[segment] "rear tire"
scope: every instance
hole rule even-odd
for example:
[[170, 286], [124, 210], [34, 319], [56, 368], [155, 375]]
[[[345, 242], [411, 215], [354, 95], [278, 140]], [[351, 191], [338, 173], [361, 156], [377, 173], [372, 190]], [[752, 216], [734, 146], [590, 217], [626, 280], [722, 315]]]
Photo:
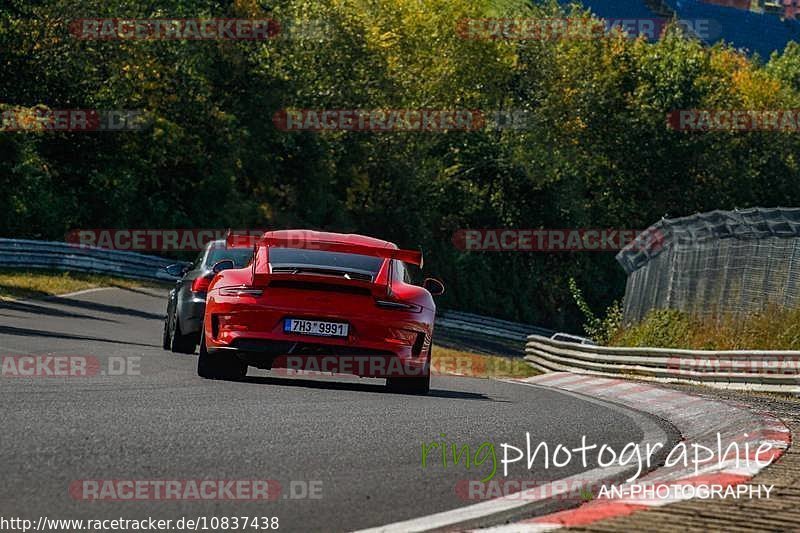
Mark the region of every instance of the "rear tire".
[[170, 327], [170, 322], [169, 307], [165, 318], [164, 323], [162, 338], [162, 346], [164, 350], [171, 350]]
[[430, 374], [425, 376], [412, 378], [404, 377], [387, 378], [386, 385], [389, 391], [406, 394], [425, 395], [429, 393], [430, 389]]
[[197, 344], [195, 335], [191, 334], [184, 335], [181, 331], [177, 314], [176, 314], [173, 321], [174, 325], [171, 337], [171, 351], [177, 353], [193, 354]]
[[429, 348], [428, 355], [424, 369], [425, 375], [418, 377], [388, 377], [386, 380], [386, 386], [389, 391], [406, 394], [425, 395], [429, 393], [430, 389], [430, 372], [432, 353], [432, 344]]
[[206, 348], [203, 328], [201, 328], [201, 337], [198, 361], [197, 372], [199, 376], [208, 379], [231, 380], [239, 380], [244, 378], [247, 373], [247, 365], [238, 360], [234, 354], [210, 354]]

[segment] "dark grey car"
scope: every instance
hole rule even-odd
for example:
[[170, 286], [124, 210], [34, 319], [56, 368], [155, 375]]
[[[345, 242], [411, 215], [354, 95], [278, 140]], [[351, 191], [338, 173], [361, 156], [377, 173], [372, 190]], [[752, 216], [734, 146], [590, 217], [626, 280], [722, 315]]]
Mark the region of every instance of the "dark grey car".
[[186, 265], [175, 264], [167, 267], [169, 273], [179, 278], [169, 294], [163, 333], [163, 348], [177, 353], [193, 353], [198, 344], [205, 307], [207, 288], [214, 275], [213, 266], [221, 260], [232, 260], [237, 269], [248, 265], [254, 251], [249, 248], [227, 248], [224, 240], [210, 241], [192, 264]]

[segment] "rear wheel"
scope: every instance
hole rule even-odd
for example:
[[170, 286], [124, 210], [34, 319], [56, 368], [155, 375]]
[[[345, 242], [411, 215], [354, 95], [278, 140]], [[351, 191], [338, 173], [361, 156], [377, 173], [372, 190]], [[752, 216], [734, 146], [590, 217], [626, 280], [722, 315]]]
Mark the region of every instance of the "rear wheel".
[[172, 321], [171, 344], [171, 351], [178, 353], [182, 353], [193, 354], [196, 347], [196, 336], [191, 334], [184, 335], [181, 331], [178, 317], [176, 313]]
[[212, 354], [208, 352], [205, 342], [205, 335], [201, 327], [201, 337], [198, 361], [197, 372], [199, 376], [209, 379], [236, 380], [244, 378], [247, 372], [247, 365], [241, 362], [235, 355], [229, 354]]
[[429, 348], [428, 356], [424, 371], [424, 375], [417, 377], [406, 377], [402, 376], [394, 377], [388, 377], [385, 382], [388, 390], [399, 393], [424, 395], [429, 393], [430, 389], [430, 375], [431, 349]]
[[164, 322], [162, 337], [162, 346], [164, 350], [171, 350], [170, 327], [170, 316], [169, 307], [168, 305], [167, 313]]
[[387, 378], [386, 384], [388, 389], [393, 392], [408, 394], [413, 394], [424, 395], [429, 393], [430, 389], [430, 374], [424, 375], [426, 376], [413, 378], [403, 377]]

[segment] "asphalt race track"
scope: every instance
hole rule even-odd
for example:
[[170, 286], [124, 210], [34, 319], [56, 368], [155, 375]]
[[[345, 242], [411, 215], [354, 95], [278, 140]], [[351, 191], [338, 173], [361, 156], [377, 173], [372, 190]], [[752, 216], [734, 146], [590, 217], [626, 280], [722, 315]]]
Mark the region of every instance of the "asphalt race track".
[[[0, 377], [0, 403], [3, 415], [0, 436], [0, 515], [30, 518], [172, 518], [204, 516], [278, 516], [281, 531], [344, 531], [386, 524], [467, 505], [454, 491], [458, 480], [483, 478], [489, 469], [443, 466], [433, 459], [426, 469], [421, 468], [421, 445], [435, 440], [467, 444], [474, 450], [483, 442], [494, 442], [499, 457], [501, 442], [524, 446], [526, 430], [535, 440], [575, 447], [583, 434], [589, 442], [605, 443], [619, 449], [627, 442], [639, 442], [644, 434], [633, 418], [614, 408], [548, 390], [485, 379], [434, 377], [430, 396], [420, 397], [386, 393], [381, 380], [270, 377], [267, 372], [251, 370], [246, 382], [207, 381], [195, 375], [196, 355], [178, 355], [160, 349], [166, 291], [151, 289], [108, 289], [43, 301], [0, 302], [0, 356], [53, 355], [97, 357], [102, 372], [90, 377]], [[276, 479], [285, 490], [276, 501], [87, 501], [75, 498], [68, 489], [74, 481], [83, 480]], [[521, 461], [508, 477], [544, 480], [562, 478], [582, 471], [579, 461], [561, 469], [526, 468]], [[321, 498], [302, 498], [306, 482], [321, 488]], [[106, 371], [109, 358], [126, 365], [122, 376]]]

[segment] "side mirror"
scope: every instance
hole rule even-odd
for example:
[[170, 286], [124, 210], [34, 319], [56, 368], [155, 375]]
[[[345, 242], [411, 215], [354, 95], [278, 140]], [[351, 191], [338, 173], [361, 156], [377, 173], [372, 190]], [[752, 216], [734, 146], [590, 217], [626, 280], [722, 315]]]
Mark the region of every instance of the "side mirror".
[[180, 264], [172, 264], [163, 268], [169, 275], [177, 278], [181, 277], [185, 274], [187, 270], [184, 265]]
[[218, 273], [224, 270], [235, 268], [235, 264], [233, 260], [229, 259], [224, 259], [219, 261], [213, 265], [212, 269], [214, 273]]
[[443, 284], [440, 280], [433, 278], [426, 278], [423, 283], [423, 287], [433, 296], [439, 296], [445, 292], [445, 288]]

